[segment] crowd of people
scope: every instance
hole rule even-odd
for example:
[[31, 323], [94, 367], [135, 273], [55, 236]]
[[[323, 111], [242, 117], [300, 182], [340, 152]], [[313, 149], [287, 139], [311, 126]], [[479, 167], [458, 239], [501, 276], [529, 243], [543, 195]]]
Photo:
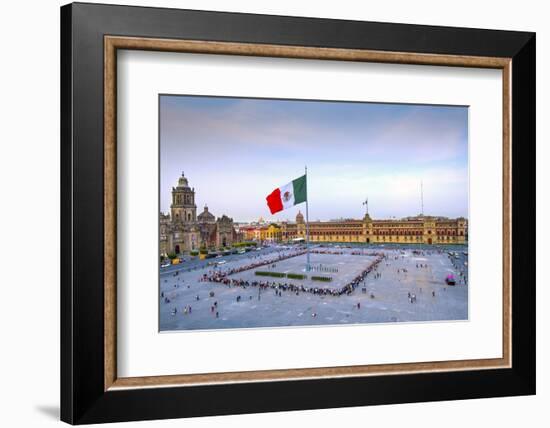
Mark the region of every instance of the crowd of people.
[[271, 289], [275, 290], [277, 296], [282, 296], [282, 291], [288, 291], [298, 295], [301, 293], [309, 293], [317, 295], [323, 295], [338, 296], [345, 293], [344, 289], [313, 287], [309, 287], [302, 285], [297, 285], [288, 282], [272, 281], [251, 281], [240, 279], [229, 279], [225, 273], [215, 273], [209, 277], [206, 273], [203, 281], [220, 283], [229, 286], [241, 287], [244, 289], [251, 287], [259, 288], [261, 290], [266, 290]]
[[[263, 266], [269, 265], [274, 268], [277, 265], [274, 263], [281, 261], [301, 255], [306, 253], [306, 250], [300, 250], [292, 252], [288, 253], [280, 254], [277, 257], [268, 259], [262, 259], [256, 262], [250, 263], [246, 265], [241, 266], [230, 269], [223, 273], [228, 276], [233, 274], [238, 273]], [[220, 271], [216, 273], [221, 273]]]
[[459, 277], [459, 284], [462, 283], [465, 285], [468, 285], [468, 274], [467, 272], [466, 265], [458, 259], [449, 255], [449, 258], [453, 266], [458, 273]]
[[349, 283], [342, 288], [346, 294], [351, 294], [359, 284], [363, 283], [369, 273], [376, 270], [379, 263], [387, 256], [380, 254], [373, 262], [356, 277]]
[[[231, 269], [226, 271], [214, 271], [206, 273], [202, 276], [201, 281], [219, 283], [229, 286], [241, 287], [245, 289], [249, 287], [256, 287], [261, 290], [270, 289], [274, 289], [278, 294], [283, 291], [289, 291], [297, 295], [301, 293], [309, 293], [317, 295], [338, 296], [352, 294], [356, 287], [363, 282], [369, 273], [376, 269], [379, 263], [384, 259], [385, 255], [379, 255], [372, 263], [350, 282], [342, 287], [338, 288], [326, 287], [310, 287], [303, 285], [297, 285], [288, 282], [274, 281], [252, 281], [241, 279], [230, 278], [229, 276], [240, 272], [268, 264], [273, 264], [276, 260], [266, 261]], [[304, 253], [294, 253], [291, 255], [281, 255], [277, 260], [293, 257]]]
[[363, 251], [357, 251], [346, 252], [339, 250], [323, 250], [313, 249], [315, 250], [310, 250], [310, 253], [315, 254], [319, 254], [340, 255], [352, 255], [373, 256], [377, 256], [380, 254], [376, 252], [371, 252], [367, 253]]
[[338, 273], [339, 269], [335, 267], [328, 267], [321, 264], [318, 265], [312, 265], [307, 268], [308, 273], [309, 272], [319, 272], [334, 273]]

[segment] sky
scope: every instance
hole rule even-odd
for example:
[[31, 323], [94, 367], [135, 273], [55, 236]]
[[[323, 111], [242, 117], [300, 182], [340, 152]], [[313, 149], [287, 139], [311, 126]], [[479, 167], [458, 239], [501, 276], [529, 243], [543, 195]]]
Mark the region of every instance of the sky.
[[170, 210], [171, 191], [183, 171], [195, 193], [198, 214], [206, 204], [216, 217], [225, 214], [237, 221], [252, 221], [262, 217], [267, 220], [294, 220], [298, 210], [305, 212], [305, 203], [273, 215], [269, 213], [265, 198], [273, 190], [304, 174], [304, 167], [308, 168], [308, 200], [310, 221], [343, 218], [362, 218], [366, 211], [362, 203], [368, 197], [370, 215], [375, 219], [412, 216], [421, 213], [421, 182], [423, 190], [424, 214], [451, 217], [468, 217], [468, 108], [463, 106], [447, 106], [238, 98], [160, 95], [160, 208], [164, 213]]

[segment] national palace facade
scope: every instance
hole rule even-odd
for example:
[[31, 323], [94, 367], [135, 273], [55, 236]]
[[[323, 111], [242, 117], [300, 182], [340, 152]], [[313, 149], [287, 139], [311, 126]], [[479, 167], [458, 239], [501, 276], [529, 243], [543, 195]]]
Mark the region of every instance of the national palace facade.
[[241, 239], [234, 227], [233, 219], [225, 215], [216, 218], [205, 205], [203, 212], [197, 215], [197, 208], [195, 202], [195, 190], [189, 186], [188, 179], [182, 174], [178, 181], [177, 186], [172, 188], [172, 196], [170, 208], [170, 213], [160, 213], [160, 242], [159, 249], [161, 255], [178, 254], [188, 251], [198, 250], [202, 248], [216, 248], [229, 246], [234, 242]]
[[[316, 243], [330, 242], [355, 243], [371, 243], [464, 244], [468, 242], [468, 221], [462, 217], [453, 219], [442, 217], [420, 215], [396, 220], [397, 219], [374, 220], [367, 213], [363, 219], [347, 219], [332, 221], [309, 221], [309, 241]], [[294, 222], [285, 222], [239, 227], [244, 239], [280, 242], [286, 242], [306, 239], [306, 227], [304, 216], [299, 211]]]

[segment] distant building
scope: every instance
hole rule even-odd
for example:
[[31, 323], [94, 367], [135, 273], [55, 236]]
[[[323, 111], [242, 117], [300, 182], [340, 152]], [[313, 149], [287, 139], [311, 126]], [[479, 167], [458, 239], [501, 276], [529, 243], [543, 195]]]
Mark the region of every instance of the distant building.
[[241, 233], [243, 240], [248, 241], [263, 241], [278, 242], [282, 240], [281, 225], [277, 223], [254, 222], [247, 225], [243, 225], [239, 227], [239, 232]]
[[239, 241], [240, 237], [233, 226], [233, 219], [225, 215], [216, 218], [205, 205], [203, 212], [196, 216], [195, 189], [189, 187], [188, 180], [183, 174], [178, 180], [177, 186], [172, 188], [172, 202], [170, 206], [170, 214], [160, 213], [160, 255], [172, 253], [178, 254], [203, 248], [216, 248], [229, 246], [234, 242]]
[[[325, 221], [309, 221], [309, 236], [310, 242], [320, 243], [325, 242], [360, 243], [390, 243], [413, 244], [466, 244], [468, 239], [468, 221], [462, 217], [454, 219], [443, 217], [421, 215], [399, 219], [389, 219], [373, 220], [368, 214], [362, 219], [344, 219]], [[306, 226], [303, 214], [299, 211], [294, 222], [285, 221], [268, 225], [254, 224], [240, 227], [244, 239], [249, 240], [285, 242], [302, 240], [306, 239]]]
[[[176, 187], [172, 189], [172, 201], [170, 214], [160, 214], [160, 254], [197, 250], [202, 247], [211, 248], [226, 247], [237, 241], [282, 242], [306, 240], [306, 224], [302, 212], [297, 213], [295, 221], [267, 222], [262, 218], [252, 223], [236, 225], [233, 220], [225, 215], [216, 218], [205, 205], [202, 213], [196, 216], [195, 193], [194, 188], [189, 187], [187, 178], [182, 174]], [[361, 219], [341, 219], [326, 221], [309, 221], [309, 242], [320, 243], [326, 242], [353, 243], [444, 244], [464, 244], [468, 242], [468, 220], [462, 217], [452, 219], [447, 217], [419, 215], [400, 219], [372, 219], [368, 213]]]
[[[363, 219], [348, 219], [332, 221], [309, 221], [309, 236], [310, 242], [338, 242], [377, 243], [462, 244], [467, 243], [468, 235], [468, 221], [462, 217], [454, 219], [443, 217], [419, 215], [402, 219], [393, 219], [373, 220], [367, 213]], [[299, 211], [294, 222], [281, 222], [281, 241], [289, 241], [306, 237], [306, 227], [304, 217]]]

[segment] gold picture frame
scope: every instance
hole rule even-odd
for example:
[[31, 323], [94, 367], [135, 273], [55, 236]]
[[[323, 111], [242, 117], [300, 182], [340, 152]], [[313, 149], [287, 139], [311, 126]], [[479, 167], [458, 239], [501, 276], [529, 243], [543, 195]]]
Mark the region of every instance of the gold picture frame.
[[[512, 363], [512, 296], [511, 285], [512, 271], [511, 196], [512, 186], [511, 149], [511, 105], [512, 58], [481, 56], [431, 54], [297, 46], [152, 38], [105, 35], [104, 40], [104, 280], [104, 323], [105, 327], [104, 344], [104, 390], [178, 386], [215, 385], [219, 384], [370, 376], [455, 371], [510, 368]], [[502, 358], [351, 366], [216, 373], [138, 377], [117, 377], [116, 266], [116, 162], [116, 122], [117, 50], [136, 50], [223, 55], [232, 55], [323, 60], [486, 68], [502, 70], [502, 86], [503, 104], [502, 108], [503, 184], [503, 283]]]

